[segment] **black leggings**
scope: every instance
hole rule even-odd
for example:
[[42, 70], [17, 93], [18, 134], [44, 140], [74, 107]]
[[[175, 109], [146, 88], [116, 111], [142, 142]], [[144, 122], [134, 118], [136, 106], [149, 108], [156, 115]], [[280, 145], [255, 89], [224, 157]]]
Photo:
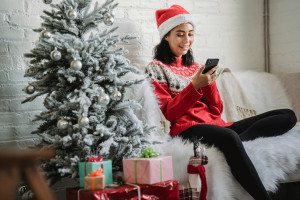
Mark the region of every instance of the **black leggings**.
[[256, 200], [260, 200], [271, 199], [264, 187], [254, 166], [247, 154], [241, 141], [248, 141], [260, 137], [268, 137], [280, 135], [288, 131], [296, 124], [297, 120], [294, 111], [287, 109], [280, 109], [271, 111], [238, 121], [226, 128], [214, 125], [205, 124], [201, 124], [193, 126], [178, 135], [184, 139], [191, 140], [195, 138], [201, 139], [201, 142], [209, 145], [213, 145], [222, 151], [231, 169], [232, 174], [250, 195]]

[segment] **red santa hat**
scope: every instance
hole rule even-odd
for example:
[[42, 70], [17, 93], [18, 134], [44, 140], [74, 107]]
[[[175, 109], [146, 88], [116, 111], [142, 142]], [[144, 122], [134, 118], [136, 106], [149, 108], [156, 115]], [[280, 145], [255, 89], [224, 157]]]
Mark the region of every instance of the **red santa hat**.
[[195, 24], [191, 14], [182, 7], [178, 5], [172, 5], [170, 8], [166, 9], [161, 9], [156, 11], [156, 17], [157, 25], [160, 37], [161, 40], [170, 30], [171, 30], [175, 27], [183, 23], [191, 23], [195, 28]]

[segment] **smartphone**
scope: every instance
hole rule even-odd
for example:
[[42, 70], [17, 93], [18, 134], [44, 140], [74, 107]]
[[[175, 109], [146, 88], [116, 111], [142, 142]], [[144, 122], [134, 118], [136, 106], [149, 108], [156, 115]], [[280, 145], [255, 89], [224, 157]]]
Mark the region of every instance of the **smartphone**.
[[213, 68], [218, 65], [219, 59], [217, 58], [209, 58], [211, 59], [207, 59], [205, 66], [205, 68], [202, 73], [204, 74], [206, 73]]

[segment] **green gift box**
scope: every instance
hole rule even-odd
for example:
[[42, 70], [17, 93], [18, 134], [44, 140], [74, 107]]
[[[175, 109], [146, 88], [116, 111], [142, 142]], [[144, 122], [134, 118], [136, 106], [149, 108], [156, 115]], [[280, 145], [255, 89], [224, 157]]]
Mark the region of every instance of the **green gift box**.
[[113, 183], [112, 176], [112, 161], [110, 160], [104, 160], [106, 161], [98, 162], [79, 162], [79, 173], [80, 183], [80, 187], [84, 187], [84, 177], [88, 175], [93, 170], [97, 170], [98, 168], [102, 168], [105, 176], [105, 185], [109, 185]]

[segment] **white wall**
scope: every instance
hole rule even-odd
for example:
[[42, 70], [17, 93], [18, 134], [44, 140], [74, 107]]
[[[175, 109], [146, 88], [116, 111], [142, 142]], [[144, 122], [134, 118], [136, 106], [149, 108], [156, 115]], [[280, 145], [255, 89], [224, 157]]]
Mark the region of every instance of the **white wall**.
[[[119, 32], [121, 35], [129, 33], [138, 37], [133, 43], [125, 47], [131, 51], [127, 56], [133, 63], [142, 68], [148, 64], [152, 59], [152, 49], [159, 42], [159, 38], [154, 15], [156, 9], [166, 8], [174, 4], [180, 4], [193, 14], [198, 25], [196, 35], [196, 40], [194, 44], [194, 54], [197, 62], [202, 63], [209, 57], [220, 57], [220, 67], [228, 67], [234, 70], [242, 70], [249, 69], [262, 71], [264, 67], [263, 34], [263, 4], [261, 0], [184, 0], [119, 0], [119, 5], [115, 11], [116, 15], [116, 25], [120, 26]], [[26, 145], [32, 142], [33, 136], [29, 133], [36, 128], [37, 124], [31, 122], [35, 114], [39, 113], [43, 107], [41, 98], [32, 103], [20, 104], [26, 95], [21, 91], [23, 87], [27, 85], [28, 79], [23, 77], [28, 61], [24, 59], [23, 53], [27, 53], [34, 47], [34, 43], [38, 40], [39, 35], [30, 29], [40, 27], [42, 10], [50, 8], [47, 5], [43, 4], [43, 0], [1, 0], [0, 13], [0, 128], [0, 144], [12, 143], [22, 146]], [[97, 0], [101, 3], [105, 0]], [[59, 0], [53, 0], [55, 3]]]
[[272, 73], [285, 73], [300, 72], [300, 20], [300, 0], [284, 0], [286, 1], [278, 0], [270, 0], [270, 7], [269, 5], [270, 13], [270, 68]]

